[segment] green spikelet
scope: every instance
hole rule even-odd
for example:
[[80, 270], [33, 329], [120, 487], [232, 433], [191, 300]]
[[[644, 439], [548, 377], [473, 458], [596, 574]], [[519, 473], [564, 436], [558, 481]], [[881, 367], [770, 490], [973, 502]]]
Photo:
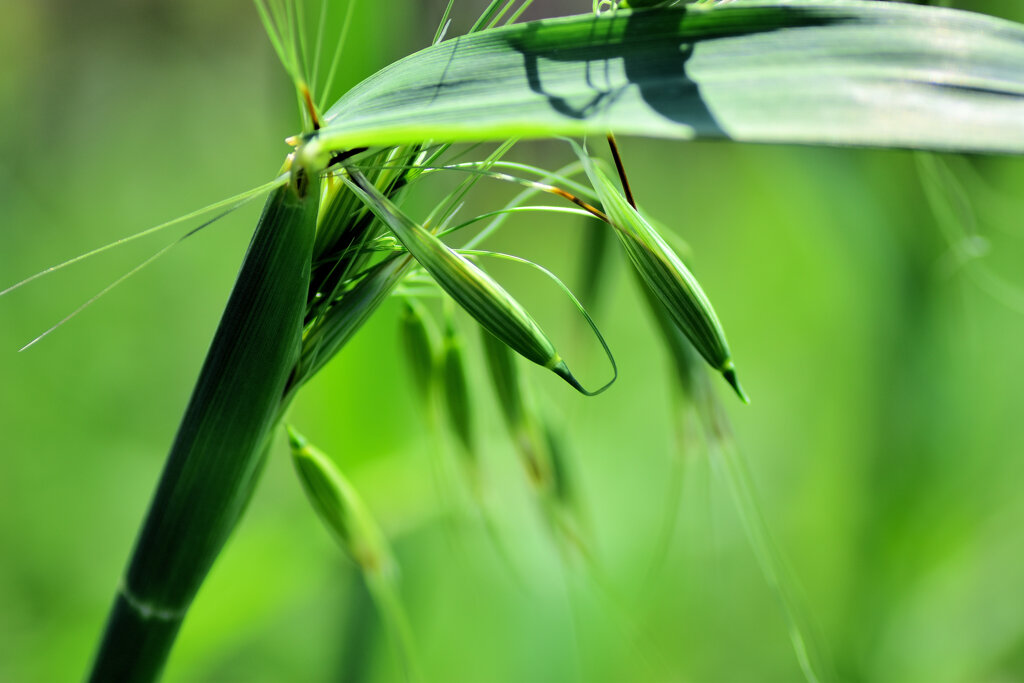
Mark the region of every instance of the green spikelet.
[[429, 231], [409, 218], [358, 171], [349, 168], [346, 181], [363, 199], [380, 220], [389, 226], [399, 241], [445, 292], [485, 328], [521, 355], [537, 364], [553, 371], [581, 393], [590, 394], [578, 382], [549, 339], [525, 308], [484, 271], [449, 247]]
[[749, 402], [737, 379], [734, 365], [723, 328], [709, 300], [695, 278], [676, 253], [653, 227], [627, 201], [600, 166], [577, 145], [572, 143], [632, 264], [646, 285], [666, 309], [674, 322], [705, 360], [725, 378], [744, 402]]

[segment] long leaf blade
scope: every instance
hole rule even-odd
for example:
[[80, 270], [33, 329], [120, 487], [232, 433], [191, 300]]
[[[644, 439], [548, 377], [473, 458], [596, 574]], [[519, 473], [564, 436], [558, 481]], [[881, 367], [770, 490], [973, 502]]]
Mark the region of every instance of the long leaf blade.
[[520, 24], [451, 39], [393, 64], [350, 91], [331, 108], [311, 148], [321, 152], [367, 145], [389, 145], [431, 139], [452, 141], [599, 134], [612, 130], [620, 133], [681, 139], [720, 138], [752, 142], [873, 146], [1024, 154], [1024, 26], [983, 15], [940, 8], [857, 0], [796, 0], [789, 2], [744, 2], [708, 9], [691, 7], [625, 11], [599, 17], [585, 15]]

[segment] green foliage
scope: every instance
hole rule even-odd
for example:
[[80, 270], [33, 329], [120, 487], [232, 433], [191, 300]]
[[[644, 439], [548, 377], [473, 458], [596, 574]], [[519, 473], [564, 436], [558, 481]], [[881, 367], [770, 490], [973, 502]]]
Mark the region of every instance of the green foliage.
[[782, 4], [758, 1], [709, 7], [685, 6], [578, 16], [512, 26], [446, 41], [395, 63], [346, 93], [325, 115], [325, 127], [316, 133], [311, 152], [439, 139], [457, 141], [617, 133], [680, 139], [710, 138], [757, 142], [872, 146], [1020, 154], [1024, 147], [1024, 80], [1018, 67], [1024, 57], [1024, 30], [1019, 25], [979, 15], [889, 2], [801, 0]]
[[[646, 172], [645, 194], [688, 201], [685, 221], [668, 209], [672, 229], [716, 225], [715, 235], [688, 232], [717, 309], [728, 314], [732, 341], [743, 351], [745, 377], [770, 399], [740, 421], [735, 441], [696, 358], [700, 354], [714, 369], [731, 373], [730, 353], [714, 309], [658, 222], [638, 213], [589, 156], [582, 159], [590, 186], [571, 180], [578, 167], [547, 174], [548, 162], [500, 162], [511, 141], [480, 162], [450, 143], [609, 131], [690, 139], [1021, 152], [1021, 29], [1017, 24], [960, 12], [872, 2], [762, 2], [626, 10], [515, 25], [530, 3], [493, 2], [465, 37], [447, 34], [449, 5], [434, 40], [449, 40], [418, 52], [354, 87], [323, 117], [323, 103], [341, 71], [359, 72], [358, 61], [390, 32], [355, 31], [359, 48], [340, 61], [340, 42], [327, 71], [312, 56], [330, 42], [301, 4], [258, 3], [293, 84], [303, 122], [293, 172], [263, 187], [273, 191], [196, 387], [119, 593], [92, 677], [147, 681], [157, 676], [198, 587], [248, 504], [273, 433], [290, 403], [304, 420], [317, 421], [347, 465], [343, 479], [334, 462], [292, 435], [301, 482], [327, 525], [365, 569], [364, 580], [406, 677], [417, 677], [417, 658], [398, 585], [372, 569], [348, 524], [356, 484], [380, 514], [379, 546], [394, 544], [408, 572], [414, 625], [460, 644], [432, 643], [429, 670], [450, 679], [493, 679], [496, 671], [518, 680], [634, 678], [649, 645], [693, 679], [830, 677], [826, 639], [835, 651], [841, 679], [960, 680], [1013, 674], [1020, 619], [1008, 618], [946, 645], [934, 615], [959, 588], [965, 618], [992, 613], [984, 593], [956, 558], [977, 556], [990, 575], [977, 584], [1012, 594], [1013, 532], [974, 538], [961, 521], [999, 512], [1019, 519], [1019, 509], [987, 494], [984, 500], [951, 494], [963, 481], [1013, 481], [1012, 447], [980, 446], [969, 420], [955, 426], [958, 405], [987, 435], [1009, 426], [992, 416], [1003, 376], [987, 379], [993, 399], [980, 398], [973, 374], [934, 339], [943, 314], [938, 289], [923, 273], [962, 273], [1011, 302], [1017, 292], [986, 259], [977, 215], [955, 172], [965, 167], [919, 157], [918, 172], [949, 243], [914, 236], [915, 248], [890, 235], [932, 219], [901, 195], [890, 214], [863, 188], [871, 174], [852, 173], [848, 156], [789, 151], [686, 148], [695, 158]], [[544, 292], [502, 284], [477, 264], [482, 257], [497, 255], [551, 273], [534, 260], [568, 266], [564, 221], [553, 208], [521, 205], [540, 190], [612, 223], [650, 296], [663, 336], [655, 347], [642, 345], [649, 323], [635, 318], [628, 287], [615, 292], [602, 327], [613, 343], [626, 344], [629, 369], [621, 402], [613, 394], [580, 408], [520, 366], [511, 350], [562, 373], [579, 389], [535, 320], [543, 319], [585, 367], [581, 351]], [[278, 578], [288, 596], [280, 623], [316, 622], [325, 612], [350, 612], [344, 634], [373, 643], [364, 608], [351, 596], [328, 601], [337, 573], [329, 581], [300, 578], [306, 552], [302, 515], [282, 517], [288, 542], [239, 544], [246, 572], [258, 584], [226, 610], [224, 580], [214, 575], [184, 633], [169, 678], [246, 676], [248, 662], [275, 655], [279, 672], [337, 678], [313, 643], [338, 642], [339, 629], [319, 623], [293, 639], [289, 629], [266, 626], [266, 646], [254, 633]], [[542, 599], [500, 585], [470, 565], [483, 556], [460, 534], [437, 544], [436, 516], [460, 516], [450, 501], [434, 502], [399, 455], [414, 443], [403, 408], [406, 370], [371, 318], [386, 319], [398, 310], [386, 303], [395, 292], [405, 300], [407, 346], [422, 400], [442, 370], [464, 451], [474, 457], [473, 498], [505, 560]], [[594, 634], [600, 621], [574, 614], [585, 645], [575, 674], [552, 576], [537, 567], [549, 559], [548, 547], [532, 548], [530, 520], [508, 495], [514, 485], [491, 473], [503, 449], [518, 450], [539, 501], [542, 521], [565, 547], [575, 545], [597, 577], [639, 589], [619, 608], [601, 611], [627, 638]], [[701, 484], [673, 479], [665, 508], [689, 513], [679, 530], [647, 531], [666, 477], [659, 458], [660, 375], [682, 388], [676, 415], [701, 417], [710, 464], [723, 474], [754, 556], [737, 545], [720, 512], [691, 502]], [[484, 329], [483, 344], [497, 395], [493, 405], [467, 393], [465, 377], [474, 378], [474, 347], [450, 344], [439, 367], [427, 331], [431, 299], [451, 297]], [[475, 604], [439, 619], [429, 600], [482, 579], [504, 614], [544, 613], [543, 632], [531, 641], [531, 663], [511, 658], [531, 636]], [[769, 534], [751, 482], [768, 472], [768, 509], [783, 517], [783, 545], [797, 548], [798, 575], [812, 578], [806, 602]], [[528, 215], [545, 236], [529, 260], [475, 248], [510, 236], [504, 221]], [[394, 658], [358, 644], [345, 648], [342, 675], [395, 680]], [[510, 201], [476, 186], [479, 179], [511, 181], [528, 189]], [[59, 145], [60, 155], [44, 153], [59, 127], [33, 137], [40, 149], [12, 156], [56, 159], [75, 155]], [[176, 122], [147, 127], [151, 139], [135, 146], [167, 160], [151, 130], [170, 136]], [[17, 452], [37, 452], [26, 446], [15, 400], [7, 405]], [[940, 464], [906, 435], [942, 431], [930, 448], [947, 456]], [[120, 190], [148, 174], [125, 174], [123, 161], [94, 177], [117, 178]], [[42, 509], [47, 487], [27, 486], [21, 509]], [[590, 428], [537, 407], [588, 411]], [[666, 570], [640, 577], [653, 542]], [[808, 349], [819, 325], [836, 325], [831, 343]], [[708, 561], [727, 570], [690, 582], [695, 564]], [[75, 656], [84, 658], [96, 625], [81, 627]], [[596, 489], [596, 535], [580, 493]], [[123, 487], [139, 504], [152, 472]], [[287, 496], [278, 476], [267, 479], [271, 506]], [[100, 423], [105, 444], [119, 440], [124, 424]], [[92, 458], [82, 481], [102, 481], [103, 459]], [[819, 639], [805, 602], [823, 615], [828, 638]], [[790, 211], [818, 217], [813, 230], [796, 229]], [[10, 569], [13, 595], [36, 569]], [[161, 186], [182, 185], [201, 173], [198, 163]], [[741, 573], [756, 560], [770, 591]], [[586, 455], [580, 472], [570, 472], [567, 446]], [[161, 321], [166, 307], [142, 298], [150, 321]], [[496, 438], [486, 428], [501, 415], [511, 438]], [[0, 677], [23, 660], [0, 650]], [[680, 540], [695, 538], [689, 559], [671, 555]], [[347, 3], [336, 22], [367, 22]], [[751, 475], [739, 457], [740, 443], [759, 463]], [[689, 437], [684, 458], [709, 466]], [[253, 547], [289, 549], [250, 562]], [[862, 300], [836, 285], [848, 271]], [[641, 643], [644, 653], [617, 651], [606, 643]], [[718, 155], [744, 161], [713, 174]], [[884, 173], [907, 180], [897, 157]], [[125, 461], [114, 449], [108, 454], [127, 481]], [[852, 532], [836, 515], [865, 518]], [[823, 223], [840, 222], [843, 237], [820, 230]], [[15, 538], [18, 506], [2, 531]], [[806, 368], [832, 368], [829, 384]], [[585, 598], [571, 597], [572, 612], [589, 609]], [[29, 215], [11, 192], [15, 216]], [[707, 603], [689, 587], [708, 586]], [[671, 369], [654, 364], [668, 350]], [[106, 156], [108, 145], [79, 157]]]

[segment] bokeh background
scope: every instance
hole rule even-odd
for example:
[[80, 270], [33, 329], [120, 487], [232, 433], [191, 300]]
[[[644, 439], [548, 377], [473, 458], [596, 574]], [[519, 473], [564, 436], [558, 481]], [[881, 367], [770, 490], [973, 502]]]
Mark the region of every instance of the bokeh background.
[[[620, 140], [639, 200], [692, 246], [696, 270], [724, 322], [752, 405], [743, 407], [718, 385], [766, 518], [831, 654], [839, 681], [1024, 681], [1024, 425], [1019, 401], [1024, 365], [1023, 201], [1024, 163], [1006, 158], [955, 159], [978, 218], [977, 235], [939, 230], [910, 153], [671, 142]], [[596, 316], [621, 364], [619, 384], [598, 398], [584, 399], [539, 369], [525, 369], [544, 410], [557, 417], [592, 531], [607, 598], [577, 569], [567, 568], [541, 521], [497, 415], [470, 321], [458, 319], [469, 340], [474, 403], [495, 520], [515, 565], [510, 572], [475, 519], [437, 490], [431, 468], [438, 449], [411, 389], [397, 334], [399, 306], [389, 302], [298, 400], [290, 419], [343, 466], [392, 537], [403, 570], [402, 591], [429, 681], [800, 681], [780, 604], [760, 573], [724, 480], [699, 450], [688, 454], [682, 502], [670, 508], [666, 491], [675, 453], [667, 360], [631, 279], [621, 264], [607, 268]], [[68, 681], [84, 676], [118, 579], [260, 208], [252, 204], [176, 248], [26, 353], [16, 350], [171, 238], [169, 234], [105, 254], [0, 298], [0, 681]], [[264, 182], [277, 171], [296, 123], [293, 98], [249, 1], [6, 1], [0, 38], [0, 288], [71, 256]], [[399, 678], [394, 653], [353, 568], [319, 525], [303, 497], [281, 440], [248, 513], [193, 605], [166, 673], [167, 681], [385, 681]], [[337, 91], [430, 41], [443, 2], [362, 3], [356, 13]], [[513, 267], [494, 270], [542, 320], [593, 385], [607, 372], [596, 346], [549, 284]], [[541, 261], [578, 284], [585, 223], [564, 218], [512, 222], [495, 244]], [[528, 143], [515, 158], [553, 168], [570, 159], [564, 143]], [[495, 208], [517, 189], [482, 182], [466, 210]], [[1024, 20], [1016, 2], [961, 2], [960, 6]], [[588, 10], [590, 2], [537, 4], [538, 15]], [[455, 29], [472, 20], [481, 3], [457, 2]], [[676, 520], [669, 545], [658, 539], [667, 515]], [[409, 199], [413, 211], [430, 206], [430, 193]]]

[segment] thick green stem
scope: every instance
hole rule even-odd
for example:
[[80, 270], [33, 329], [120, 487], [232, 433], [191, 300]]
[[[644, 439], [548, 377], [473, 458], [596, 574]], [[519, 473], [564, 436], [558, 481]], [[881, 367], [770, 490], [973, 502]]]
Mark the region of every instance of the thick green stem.
[[181, 624], [184, 613], [168, 618], [155, 615], [146, 616], [119, 591], [107, 622], [102, 642], [89, 679], [94, 682], [107, 681], [151, 681], [158, 678]]
[[277, 189], [268, 200], [190, 400], [107, 623], [106, 630], [90, 675], [90, 681], [151, 681], [158, 678], [191, 601], [248, 503], [261, 471], [269, 437], [280, 415], [284, 387], [298, 357], [307, 292], [319, 194], [315, 179], [305, 188], [303, 178]]

